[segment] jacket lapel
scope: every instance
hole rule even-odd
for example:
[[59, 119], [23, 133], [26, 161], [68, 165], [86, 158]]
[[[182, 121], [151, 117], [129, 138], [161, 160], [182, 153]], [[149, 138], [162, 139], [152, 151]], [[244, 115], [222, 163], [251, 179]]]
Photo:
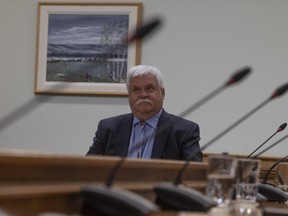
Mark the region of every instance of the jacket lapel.
[[118, 143], [119, 144], [115, 146], [115, 155], [123, 156], [123, 157], [127, 156], [129, 145], [132, 126], [133, 115], [131, 114], [127, 114], [129, 115], [126, 115], [121, 119], [117, 125], [116, 136], [117, 141], [114, 143]]

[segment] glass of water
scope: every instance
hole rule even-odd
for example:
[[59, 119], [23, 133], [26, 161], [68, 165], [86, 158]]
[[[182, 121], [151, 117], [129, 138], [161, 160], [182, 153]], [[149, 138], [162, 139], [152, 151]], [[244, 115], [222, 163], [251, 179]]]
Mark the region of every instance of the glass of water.
[[244, 158], [237, 158], [237, 168], [234, 187], [235, 187], [235, 202], [233, 203], [234, 215], [237, 216], [256, 216], [261, 215], [261, 211], [258, 207], [257, 199], [258, 191], [259, 178], [260, 168], [260, 160], [256, 159]]
[[209, 155], [208, 157], [207, 178], [206, 195], [213, 198], [218, 205], [218, 207], [228, 206], [231, 203], [233, 194], [233, 186], [237, 163], [236, 159], [231, 157], [228, 155], [220, 155]]
[[259, 179], [260, 169], [260, 160], [256, 159], [244, 158], [241, 158], [237, 159], [237, 169], [235, 179], [235, 194], [236, 200], [241, 201], [243, 201], [256, 202], [257, 198], [258, 190]]
[[279, 188], [288, 194], [288, 163], [286, 162], [282, 162], [278, 164], [276, 168], [276, 177], [275, 181], [277, 185], [278, 189]]

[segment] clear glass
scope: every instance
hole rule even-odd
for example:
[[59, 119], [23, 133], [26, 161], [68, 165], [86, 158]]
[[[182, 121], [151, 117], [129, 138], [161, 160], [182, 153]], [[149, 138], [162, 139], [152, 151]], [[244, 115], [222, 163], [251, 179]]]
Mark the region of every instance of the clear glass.
[[276, 168], [276, 177], [275, 181], [278, 188], [279, 188], [288, 194], [288, 163], [286, 162], [282, 162], [278, 164]]
[[237, 170], [235, 178], [235, 194], [236, 200], [245, 201], [256, 202], [257, 198], [258, 190], [259, 179], [260, 169], [260, 160], [255, 159], [243, 158], [239, 158], [237, 161]]
[[206, 195], [213, 198], [217, 202], [218, 206], [227, 206], [231, 203], [233, 194], [233, 186], [237, 162], [236, 159], [226, 155], [209, 155], [208, 157], [207, 178]]

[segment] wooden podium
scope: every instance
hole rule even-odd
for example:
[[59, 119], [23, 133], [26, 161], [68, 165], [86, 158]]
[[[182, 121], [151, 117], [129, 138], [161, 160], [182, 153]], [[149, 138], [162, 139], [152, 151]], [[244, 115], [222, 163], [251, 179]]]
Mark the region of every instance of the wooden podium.
[[[81, 188], [90, 184], [101, 184], [105, 182], [112, 169], [121, 159], [120, 157], [88, 156], [90, 157], [78, 156], [72, 156], [29, 153], [18, 152], [20, 153], [0, 153], [0, 164], [1, 168], [0, 177], [0, 209], [1, 209], [12, 215], [27, 215], [31, 216], [46, 212], [55, 212], [69, 214], [79, 214], [81, 209], [81, 197], [79, 193]], [[153, 186], [161, 182], [173, 182], [178, 172], [183, 165], [185, 161], [126, 159], [117, 173], [113, 185], [139, 194], [154, 202], [155, 196], [152, 190]], [[204, 191], [206, 183], [206, 162], [202, 163], [192, 162], [188, 167], [183, 176], [183, 183], [198, 190]]]

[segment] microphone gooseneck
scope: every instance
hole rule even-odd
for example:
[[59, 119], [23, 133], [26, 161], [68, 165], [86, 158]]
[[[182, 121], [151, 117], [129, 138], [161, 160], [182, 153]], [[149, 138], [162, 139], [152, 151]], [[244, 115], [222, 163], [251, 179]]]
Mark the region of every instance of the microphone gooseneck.
[[280, 162], [284, 162], [284, 161], [288, 160], [288, 155], [283, 158], [275, 162], [270, 168], [267, 172], [263, 179], [263, 182], [261, 183], [265, 184], [266, 184], [266, 183], [268, 179], [268, 177], [270, 173]]
[[216, 141], [226, 134], [227, 133], [238, 125], [243, 121], [246, 119], [261, 108], [265, 105], [271, 100], [269, 99], [267, 99], [249, 112], [237, 121], [228, 127], [223, 131], [208, 142], [204, 145], [203, 145], [202, 149], [204, 150], [205, 149], [211, 145]]
[[125, 161], [125, 157], [122, 157], [116, 164], [112, 169], [110, 172], [106, 181], [106, 185], [107, 187], [111, 187], [115, 177], [120, 168], [124, 162]]
[[286, 128], [287, 124], [288, 123], [283, 123], [283, 124], [279, 126], [275, 133], [274, 133], [265, 141], [251, 153], [246, 157], [249, 158], [260, 148], [266, 143], [279, 132], [284, 130]]
[[191, 112], [195, 110], [210, 99], [221, 92], [222, 91], [227, 87], [233, 84], [235, 84], [239, 82], [244, 79], [247, 75], [251, 73], [251, 68], [249, 67], [244, 67], [244, 68], [237, 70], [227, 81], [227, 82], [222, 85], [204, 97], [197, 102], [181, 113], [180, 112], [179, 116], [184, 117], [191, 113]]
[[252, 158], [256, 158], [261, 155], [265, 152], [267, 151], [278, 144], [279, 143], [281, 142], [288, 137], [288, 135], [287, 135], [283, 137], [268, 147], [252, 157]]
[[182, 183], [182, 177], [184, 172], [188, 166], [190, 162], [190, 160], [186, 160], [184, 164], [179, 171], [176, 177], [174, 182], [172, 183], [176, 186]]

